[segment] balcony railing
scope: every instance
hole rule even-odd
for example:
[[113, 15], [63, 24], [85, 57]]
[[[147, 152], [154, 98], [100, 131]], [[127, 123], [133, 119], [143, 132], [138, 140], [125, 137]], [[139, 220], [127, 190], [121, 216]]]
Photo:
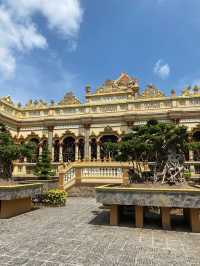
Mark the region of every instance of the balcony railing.
[[[115, 161], [108, 162], [104, 162], [98, 161], [92, 162], [86, 161], [84, 162], [74, 162], [67, 165], [66, 163], [66, 168], [64, 172], [64, 182], [67, 183], [74, 179], [80, 179], [85, 182], [92, 182], [96, 183], [101, 182], [109, 183], [116, 182], [121, 183], [125, 170], [128, 170], [130, 164], [126, 163], [114, 162]], [[14, 162], [13, 177], [34, 177], [34, 171], [35, 163], [21, 162]], [[185, 166], [192, 174], [192, 175], [196, 176], [200, 174], [200, 161], [186, 161]], [[60, 168], [64, 163], [52, 163], [56, 176], [59, 176]], [[154, 163], [149, 163], [150, 169], [154, 166]]]

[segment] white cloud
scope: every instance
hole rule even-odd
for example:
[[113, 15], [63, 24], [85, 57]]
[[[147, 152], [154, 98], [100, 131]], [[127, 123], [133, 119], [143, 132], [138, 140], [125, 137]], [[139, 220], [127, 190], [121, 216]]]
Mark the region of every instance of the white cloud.
[[155, 65], [153, 70], [154, 74], [163, 79], [167, 79], [165, 78], [169, 77], [170, 73], [170, 66], [166, 63], [167, 64], [163, 63], [163, 59], [162, 61], [161, 59], [157, 61]]
[[13, 77], [16, 67], [16, 63], [15, 59], [12, 55], [9, 50], [2, 47], [0, 47], [0, 73], [2, 73], [4, 79], [9, 79]]
[[31, 16], [38, 12], [40, 13], [47, 19], [49, 28], [52, 29], [56, 29], [60, 31], [63, 35], [63, 36], [67, 38], [72, 37], [76, 37], [79, 30], [82, 19], [83, 11], [80, 5], [79, 0], [58, 0], [60, 1], [52, 0], [3, 0], [7, 5], [12, 10], [14, 14], [21, 18], [26, 18]]
[[63, 35], [61, 36], [70, 42], [70, 47], [73, 43], [71, 50], [76, 50], [76, 40], [82, 19], [83, 10], [81, 8], [79, 0], [58, 0], [60, 1], [50, 0], [2, 0], [0, 7], [0, 74], [7, 79], [12, 77], [15, 71], [16, 65], [16, 57], [17, 53], [29, 51], [35, 48], [45, 49], [48, 44], [46, 38], [39, 31], [36, 24], [34, 24], [34, 15], [40, 13], [46, 20], [50, 30], [55, 30]]

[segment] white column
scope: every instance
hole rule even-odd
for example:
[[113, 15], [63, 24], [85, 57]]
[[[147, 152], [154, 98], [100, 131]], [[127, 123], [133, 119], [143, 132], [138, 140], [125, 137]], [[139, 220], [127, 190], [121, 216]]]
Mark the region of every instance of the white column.
[[54, 145], [52, 145], [52, 152], [51, 161], [54, 162]]
[[48, 129], [48, 149], [51, 157], [52, 157], [52, 153], [53, 139], [53, 131], [54, 127], [53, 126], [49, 126]]
[[61, 143], [59, 146], [59, 161], [62, 162], [63, 162], [63, 147]]
[[42, 154], [43, 148], [41, 144], [39, 146], [39, 156], [43, 155]]
[[189, 161], [193, 161], [194, 159], [194, 152], [191, 150], [189, 150]]
[[75, 161], [78, 161], [79, 159], [79, 149], [78, 142], [75, 142]]
[[88, 156], [90, 162], [91, 160], [91, 142], [89, 142], [89, 153]]
[[97, 159], [99, 162], [100, 158], [100, 143], [98, 141], [97, 146]]
[[85, 132], [85, 138], [84, 153], [84, 158], [87, 162], [89, 159], [89, 142], [90, 128], [90, 124], [84, 124]]

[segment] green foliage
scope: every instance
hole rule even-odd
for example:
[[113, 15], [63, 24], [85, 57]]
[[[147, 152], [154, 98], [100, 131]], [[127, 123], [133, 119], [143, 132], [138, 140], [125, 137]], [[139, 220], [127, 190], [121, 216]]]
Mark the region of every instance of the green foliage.
[[117, 143], [114, 143], [110, 141], [107, 142], [106, 141], [103, 145], [103, 149], [105, 154], [108, 158], [116, 158], [118, 151], [118, 147]]
[[187, 181], [188, 180], [190, 179], [192, 175], [190, 171], [185, 171], [184, 173], [184, 177]]
[[65, 191], [57, 189], [52, 189], [50, 190], [46, 193], [43, 195], [43, 203], [48, 204], [46, 205], [60, 206], [64, 206], [66, 202], [67, 194]]
[[54, 175], [56, 173], [53, 170], [51, 163], [50, 155], [49, 154], [48, 147], [46, 144], [43, 148], [42, 155], [39, 156], [35, 167], [34, 174], [38, 176], [42, 179], [48, 179], [49, 177]]
[[151, 161], [156, 162], [156, 171], [162, 171], [163, 166], [167, 160], [169, 154], [173, 153], [177, 154], [182, 155], [184, 161], [184, 153], [189, 149], [188, 140], [188, 136], [186, 127], [177, 125], [172, 123], [169, 124], [165, 123], [160, 123], [155, 120], [149, 120], [146, 125], [136, 126], [133, 127], [131, 132], [125, 135], [122, 139], [121, 143], [111, 143], [106, 147], [112, 152], [114, 149], [115, 159], [121, 161], [127, 161], [132, 162], [133, 166], [133, 176], [137, 176], [142, 177], [142, 168], [140, 162], [147, 162]]
[[11, 179], [12, 175], [13, 165], [13, 160], [15, 160], [19, 159], [23, 157], [31, 158], [33, 153], [35, 149], [35, 146], [31, 143], [19, 144], [15, 144], [9, 132], [3, 124], [0, 124], [0, 178], [9, 179]]
[[188, 148], [189, 150], [198, 151], [200, 150], [200, 142], [192, 141], [194, 142], [188, 143]]
[[118, 146], [118, 159], [124, 161], [135, 161], [133, 160], [142, 161], [161, 161], [165, 160], [170, 152], [171, 151], [175, 152], [179, 154], [183, 154], [187, 150], [188, 138], [187, 131], [186, 127], [182, 126], [178, 126], [174, 124], [159, 123], [155, 121], [151, 120], [145, 125], [139, 126], [135, 126], [130, 133], [126, 134], [122, 139], [121, 143]]

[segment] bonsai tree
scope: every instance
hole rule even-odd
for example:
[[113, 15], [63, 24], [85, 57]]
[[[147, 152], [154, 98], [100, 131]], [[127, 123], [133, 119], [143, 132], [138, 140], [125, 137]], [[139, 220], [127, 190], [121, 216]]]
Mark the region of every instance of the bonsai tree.
[[52, 167], [51, 162], [50, 155], [48, 149], [48, 145], [44, 145], [42, 153], [38, 158], [35, 169], [34, 173], [38, 176], [43, 179], [47, 179], [50, 177], [48, 176], [53, 176], [55, 174]]
[[0, 178], [3, 179], [7, 180], [11, 180], [12, 176], [13, 166], [13, 161], [19, 159], [23, 157], [31, 158], [34, 151], [35, 150], [35, 146], [31, 143], [19, 144], [15, 144], [10, 133], [3, 124], [0, 124]]
[[[115, 156], [115, 160], [125, 161], [129, 161], [132, 165], [131, 169], [132, 175], [134, 179], [143, 182], [149, 179], [156, 181], [161, 180], [164, 182], [174, 183], [182, 180], [184, 167], [183, 168], [184, 158], [184, 154], [189, 148], [187, 131], [186, 127], [176, 125], [172, 123], [169, 124], [165, 123], [160, 123], [155, 120], [149, 120], [146, 125], [137, 126], [133, 127], [132, 131], [123, 137], [121, 143], [110, 144], [106, 147], [112, 151], [117, 149]], [[153, 169], [150, 169], [148, 162], [154, 162]]]
[[106, 158], [110, 160], [116, 157], [118, 149], [118, 146], [114, 144], [118, 144], [116, 143], [114, 143], [110, 141], [107, 142], [103, 143], [103, 146], [102, 144], [101, 148], [103, 151]]
[[195, 152], [198, 159], [199, 157], [200, 159], [200, 142], [194, 141], [188, 144], [188, 146], [189, 150], [191, 150]]

